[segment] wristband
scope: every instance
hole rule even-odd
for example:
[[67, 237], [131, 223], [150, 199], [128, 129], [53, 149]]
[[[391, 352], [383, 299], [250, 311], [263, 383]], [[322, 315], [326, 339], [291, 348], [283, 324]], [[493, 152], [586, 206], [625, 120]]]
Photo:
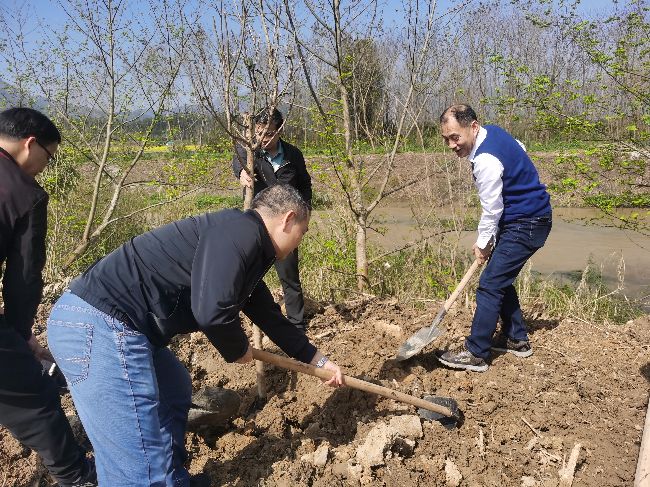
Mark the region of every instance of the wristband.
[[316, 365], [317, 368], [322, 368], [325, 363], [329, 360], [327, 356], [323, 356], [318, 362]]

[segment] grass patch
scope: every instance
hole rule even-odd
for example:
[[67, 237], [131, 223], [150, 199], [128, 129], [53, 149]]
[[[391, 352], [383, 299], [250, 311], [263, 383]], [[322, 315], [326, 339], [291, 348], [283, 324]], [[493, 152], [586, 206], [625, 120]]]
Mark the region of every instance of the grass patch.
[[195, 201], [196, 208], [203, 211], [215, 211], [227, 208], [243, 208], [243, 198], [240, 196], [227, 195], [229, 196], [203, 195], [199, 195]]
[[[620, 272], [618, 284], [614, 290], [606, 284], [602, 273], [591, 257], [584, 270], [575, 272], [570, 274], [571, 283], [565, 284], [557, 279], [546, 280], [531, 273], [531, 261], [526, 264], [515, 282], [522, 306], [531, 310], [537, 310], [549, 316], [562, 317], [574, 317], [589, 321], [602, 323], [623, 324], [630, 320], [636, 319], [644, 314], [640, 300], [631, 300], [622, 295], [624, 275]], [[622, 258], [618, 269], [624, 269]]]
[[600, 194], [592, 196], [585, 196], [583, 202], [583, 206], [589, 206], [603, 209], [620, 208], [650, 208], [650, 193], [647, 192], [635, 194], [631, 192], [625, 192], [627, 193], [614, 195], [610, 194]]
[[323, 210], [332, 208], [333, 204], [332, 198], [328, 194], [315, 191], [313, 191], [311, 204], [313, 210]]

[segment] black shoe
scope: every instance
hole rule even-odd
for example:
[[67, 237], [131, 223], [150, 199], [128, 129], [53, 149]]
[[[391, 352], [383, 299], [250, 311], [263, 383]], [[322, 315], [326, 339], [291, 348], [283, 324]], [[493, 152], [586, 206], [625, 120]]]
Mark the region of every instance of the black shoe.
[[530, 357], [533, 353], [529, 341], [516, 341], [507, 336], [502, 333], [500, 333], [493, 341], [491, 348], [492, 350], [511, 353], [519, 357]]
[[65, 484], [57, 483], [52, 487], [97, 487], [98, 485], [97, 476], [94, 458], [87, 458], [87, 465], [84, 469], [84, 473], [76, 480], [70, 484]]
[[211, 475], [204, 473], [191, 476], [189, 481], [190, 487], [211, 487]]
[[439, 361], [449, 367], [464, 369], [477, 372], [484, 372], [488, 370], [488, 365], [482, 358], [476, 357], [463, 345], [451, 351], [436, 350], [435, 354]]

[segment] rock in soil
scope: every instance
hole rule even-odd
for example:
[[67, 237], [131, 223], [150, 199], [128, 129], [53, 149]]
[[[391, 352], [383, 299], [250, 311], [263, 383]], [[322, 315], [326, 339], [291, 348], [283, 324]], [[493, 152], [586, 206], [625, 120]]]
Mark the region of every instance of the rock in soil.
[[356, 458], [360, 465], [368, 467], [372, 467], [384, 464], [384, 455], [392, 446], [398, 435], [397, 431], [391, 426], [381, 423], [369, 432], [364, 443], [357, 449]]
[[447, 459], [445, 464], [446, 486], [449, 487], [458, 487], [463, 479], [461, 472], [451, 459]]
[[419, 416], [413, 415], [406, 415], [402, 416], [397, 416], [390, 419], [390, 426], [396, 430], [399, 436], [412, 439], [418, 438], [422, 438], [423, 434], [423, 430]]

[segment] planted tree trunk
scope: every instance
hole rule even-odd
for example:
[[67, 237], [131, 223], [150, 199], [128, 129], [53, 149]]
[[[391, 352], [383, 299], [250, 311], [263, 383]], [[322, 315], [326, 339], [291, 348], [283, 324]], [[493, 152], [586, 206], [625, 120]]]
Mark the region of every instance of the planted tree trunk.
[[362, 290], [369, 282], [368, 264], [366, 242], [367, 244], [367, 225], [366, 218], [358, 215], [357, 220], [356, 249], [357, 279], [357, 285], [359, 290]]
[[[251, 180], [251, 188], [247, 188], [245, 192], [244, 203], [244, 210], [251, 209], [254, 193], [254, 163], [255, 153], [252, 147], [252, 139], [250, 144], [245, 145], [247, 159], [246, 160], [245, 169]], [[264, 362], [256, 359], [255, 363], [257, 378], [257, 387], [259, 404], [263, 405], [267, 397], [267, 390], [264, 369]], [[257, 325], [253, 325], [253, 344], [256, 349], [263, 350], [262, 337], [262, 333]], [[251, 114], [248, 119], [249, 134], [253, 134], [254, 125], [254, 121]]]
[[246, 152], [247, 156], [246, 165], [247, 174], [248, 174], [251, 180], [251, 188], [247, 188], [245, 192], [244, 203], [244, 211], [251, 208], [254, 195], [254, 157], [255, 157], [253, 149], [247, 145], [246, 148]]
[[[260, 404], [261, 405], [266, 401], [267, 395], [266, 381], [264, 371], [264, 362], [257, 360], [255, 362], [257, 378], [258, 392], [258, 396]], [[262, 333], [258, 326], [254, 324], [253, 329], [253, 339], [254, 347], [259, 350], [262, 350]]]

